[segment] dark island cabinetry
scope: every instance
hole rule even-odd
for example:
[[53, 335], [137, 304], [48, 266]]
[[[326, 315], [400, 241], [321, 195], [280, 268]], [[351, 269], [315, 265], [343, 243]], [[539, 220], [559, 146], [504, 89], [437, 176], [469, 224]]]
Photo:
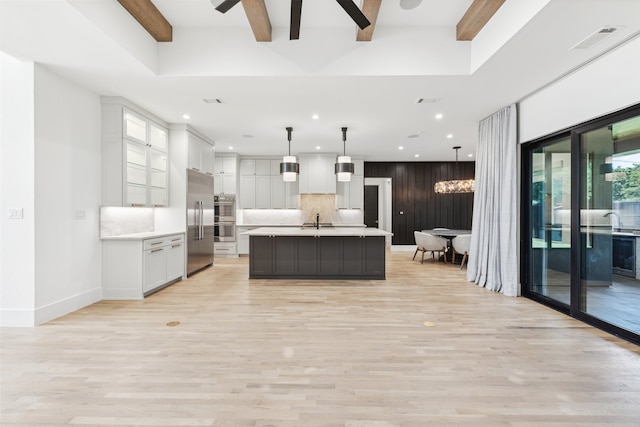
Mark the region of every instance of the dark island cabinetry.
[[250, 266], [250, 278], [261, 279], [269, 278], [284, 279], [385, 279], [385, 236], [250, 236], [249, 262]]

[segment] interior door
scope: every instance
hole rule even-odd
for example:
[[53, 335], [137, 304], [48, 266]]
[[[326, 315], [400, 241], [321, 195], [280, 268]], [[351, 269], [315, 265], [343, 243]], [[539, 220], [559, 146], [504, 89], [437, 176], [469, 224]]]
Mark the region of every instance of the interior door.
[[364, 222], [367, 227], [379, 228], [378, 195], [378, 185], [364, 185]]

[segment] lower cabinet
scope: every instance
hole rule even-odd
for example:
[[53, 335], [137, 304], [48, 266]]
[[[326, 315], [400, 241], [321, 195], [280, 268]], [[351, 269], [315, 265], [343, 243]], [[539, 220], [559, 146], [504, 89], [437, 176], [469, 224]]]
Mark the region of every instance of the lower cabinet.
[[214, 256], [231, 257], [237, 257], [237, 249], [236, 242], [214, 242]]
[[162, 237], [140, 240], [107, 240], [103, 242], [103, 299], [141, 299], [145, 296], [164, 287], [182, 278], [185, 271], [185, 257], [184, 234], [175, 234]]
[[251, 236], [249, 257], [250, 261], [250, 278], [272, 278], [329, 279], [385, 279], [385, 238], [381, 236]]

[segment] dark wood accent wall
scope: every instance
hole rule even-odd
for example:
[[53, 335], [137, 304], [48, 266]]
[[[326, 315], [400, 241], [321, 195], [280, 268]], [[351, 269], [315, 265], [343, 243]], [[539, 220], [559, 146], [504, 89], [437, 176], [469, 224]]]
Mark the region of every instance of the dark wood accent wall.
[[474, 193], [458, 194], [436, 194], [433, 187], [437, 181], [455, 179], [470, 179], [475, 177], [475, 162], [452, 162], [365, 162], [364, 166], [365, 178], [392, 178], [392, 220], [393, 244], [406, 245], [415, 243], [413, 232], [417, 230], [430, 229], [436, 227], [444, 227], [454, 229], [471, 229]]

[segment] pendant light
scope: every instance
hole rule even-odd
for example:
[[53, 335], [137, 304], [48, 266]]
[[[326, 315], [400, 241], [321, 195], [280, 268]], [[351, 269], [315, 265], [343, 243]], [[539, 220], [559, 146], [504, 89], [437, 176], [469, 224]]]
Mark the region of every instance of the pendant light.
[[296, 161], [296, 157], [291, 155], [291, 149], [290, 151], [291, 141], [292, 127], [287, 127], [288, 140], [289, 148], [288, 155], [283, 157], [283, 161], [280, 165], [280, 173], [283, 177], [283, 181], [288, 182], [292, 182], [296, 181], [297, 176], [299, 173], [299, 165]]
[[[435, 193], [442, 194], [467, 193], [474, 192], [474, 179], [461, 180], [457, 180], [452, 180], [435, 182], [434, 189]], [[458, 163], [458, 151], [462, 146], [456, 146], [452, 148], [456, 151], [456, 161], [455, 166], [454, 173], [457, 173]]]
[[343, 155], [338, 157], [337, 163], [335, 163], [335, 173], [337, 176], [338, 181], [347, 182], [351, 180], [351, 177], [354, 172], [354, 163], [351, 162], [350, 156], [346, 156], [346, 137], [347, 127], [342, 127], [343, 145]]

